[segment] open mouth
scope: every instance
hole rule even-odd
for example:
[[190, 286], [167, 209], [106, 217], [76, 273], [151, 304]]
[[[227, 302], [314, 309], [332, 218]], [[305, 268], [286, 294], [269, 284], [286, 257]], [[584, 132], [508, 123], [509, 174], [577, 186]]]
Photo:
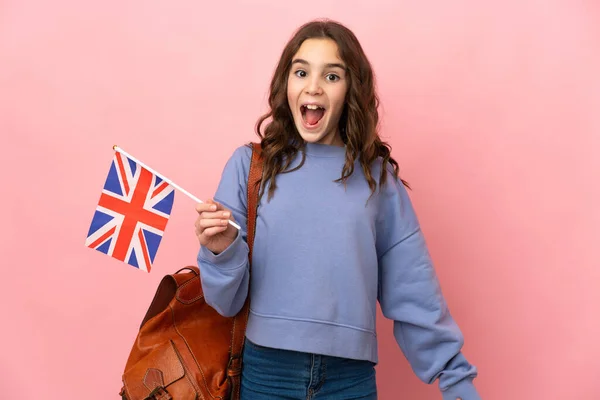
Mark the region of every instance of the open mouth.
[[313, 104], [303, 104], [300, 108], [303, 120], [305, 124], [309, 127], [314, 127], [320, 122], [324, 115], [326, 111], [324, 107], [319, 105]]

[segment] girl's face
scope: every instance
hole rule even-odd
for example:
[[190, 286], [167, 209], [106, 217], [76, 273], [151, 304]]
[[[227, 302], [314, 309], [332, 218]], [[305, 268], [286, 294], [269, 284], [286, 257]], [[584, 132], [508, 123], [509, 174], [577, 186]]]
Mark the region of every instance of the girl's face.
[[338, 46], [332, 39], [306, 39], [293, 58], [287, 85], [287, 93], [288, 103], [292, 113], [296, 127], [301, 136], [306, 142], [337, 145], [344, 146], [338, 128], [339, 120], [344, 106], [348, 85], [346, 74], [346, 66], [338, 56]]

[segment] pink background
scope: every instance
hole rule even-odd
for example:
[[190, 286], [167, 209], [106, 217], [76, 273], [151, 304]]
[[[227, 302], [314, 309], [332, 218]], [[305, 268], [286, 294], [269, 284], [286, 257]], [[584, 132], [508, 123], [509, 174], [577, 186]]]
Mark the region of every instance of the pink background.
[[[195, 261], [194, 202], [179, 193], [153, 272], [149, 275], [85, 247], [84, 241], [116, 143], [201, 198], [211, 198], [225, 162], [235, 147], [254, 138], [253, 124], [264, 107], [269, 78], [284, 44], [296, 26], [317, 16], [337, 18], [356, 32], [374, 65], [383, 102], [383, 132], [413, 189], [412, 196], [431, 248], [447, 300], [466, 337], [465, 354], [481, 371], [476, 383], [485, 400], [544, 399], [598, 400], [600, 393], [599, 231], [600, 69], [600, 3], [596, 1], [399, 1], [393, 0], [284, 2], [277, 0], [224, 2], [176, 1], [59, 1], [5, 0], [0, 3], [0, 129], [4, 150], [0, 160], [5, 182], [0, 242], [2, 258], [0, 384], [3, 399], [54, 398], [117, 399], [122, 370], [139, 325], [161, 276]], [[437, 388], [417, 381], [393, 339], [390, 321], [380, 319], [381, 360], [378, 376], [381, 399], [439, 399]]]

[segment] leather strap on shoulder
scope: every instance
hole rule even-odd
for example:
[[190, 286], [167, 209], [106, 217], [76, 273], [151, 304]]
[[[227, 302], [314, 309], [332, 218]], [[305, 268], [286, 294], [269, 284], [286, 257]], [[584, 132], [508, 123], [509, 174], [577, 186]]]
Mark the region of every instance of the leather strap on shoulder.
[[253, 143], [253, 150], [248, 179], [247, 202], [248, 206], [247, 227], [247, 241], [249, 249], [249, 259], [251, 262], [251, 259], [255, 233], [258, 202], [259, 195], [260, 183], [262, 178], [263, 162], [261, 155], [261, 147], [260, 143]]
[[[249, 313], [250, 297], [250, 289], [248, 293], [244, 306], [234, 318], [231, 352], [227, 373], [230, 380], [232, 390], [230, 399], [235, 400], [240, 399], [240, 387], [242, 360], [242, 352]], [[248, 256], [250, 268], [252, 263], [252, 253], [256, 227], [256, 221], [260, 183], [262, 178], [263, 162], [261, 155], [261, 147], [260, 143], [252, 143], [253, 151], [248, 178], [247, 189], [247, 242], [249, 250]]]

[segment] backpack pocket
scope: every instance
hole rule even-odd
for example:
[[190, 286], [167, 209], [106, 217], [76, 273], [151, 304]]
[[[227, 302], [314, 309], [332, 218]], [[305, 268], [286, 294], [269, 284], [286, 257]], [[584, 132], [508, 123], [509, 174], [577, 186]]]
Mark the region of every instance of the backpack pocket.
[[144, 400], [148, 399], [165, 400], [175, 399], [192, 400], [197, 399], [197, 393], [186, 375], [186, 370], [171, 339], [158, 346], [142, 358], [123, 374], [124, 394], [128, 400]]

